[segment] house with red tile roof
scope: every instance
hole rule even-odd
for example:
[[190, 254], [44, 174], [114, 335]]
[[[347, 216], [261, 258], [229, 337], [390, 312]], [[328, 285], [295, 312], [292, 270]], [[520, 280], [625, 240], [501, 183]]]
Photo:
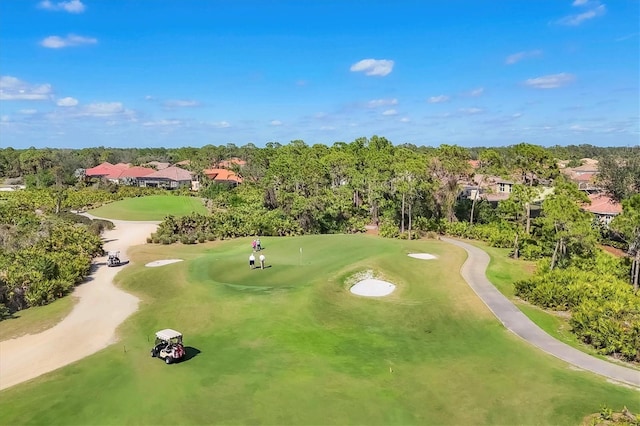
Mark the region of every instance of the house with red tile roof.
[[591, 204], [589, 205], [584, 205], [583, 209], [592, 213], [604, 224], [609, 225], [613, 218], [621, 213], [622, 213], [622, 205], [603, 193], [588, 194]]
[[246, 161], [243, 160], [237, 157], [234, 157], [227, 160], [223, 160], [219, 162], [218, 163], [216, 168], [220, 168], [227, 169], [237, 166], [241, 167], [246, 165]]
[[183, 187], [191, 187], [193, 178], [192, 173], [179, 167], [171, 166], [161, 170], [155, 171], [153, 173], [136, 178], [141, 187], [158, 187], [172, 189]]
[[235, 172], [224, 168], [215, 168], [213, 169], [205, 169], [203, 172], [206, 176], [212, 180], [217, 183], [226, 183], [236, 185], [242, 183], [242, 177], [238, 176]]
[[91, 177], [100, 178], [111, 176], [118, 174], [131, 166], [123, 163], [118, 163], [116, 166], [108, 162], [104, 162], [99, 165], [95, 167], [91, 168], [85, 170], [85, 176], [91, 178]]

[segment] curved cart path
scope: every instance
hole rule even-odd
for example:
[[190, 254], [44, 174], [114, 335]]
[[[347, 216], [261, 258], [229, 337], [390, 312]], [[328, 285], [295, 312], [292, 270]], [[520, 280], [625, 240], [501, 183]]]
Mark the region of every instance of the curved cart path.
[[[123, 266], [110, 268], [106, 266], [106, 256], [94, 259], [95, 270], [86, 281], [74, 290], [73, 295], [79, 299], [69, 315], [52, 328], [37, 334], [24, 336], [0, 342], [0, 389], [4, 389], [62, 367], [94, 353], [117, 341], [116, 328], [129, 316], [137, 310], [138, 299], [116, 287], [113, 283], [114, 277]], [[126, 251], [131, 246], [143, 244], [151, 233], [155, 231], [159, 222], [139, 222], [111, 220], [115, 225], [115, 229], [103, 232], [104, 250], [120, 251], [122, 260], [127, 260]]]
[[575, 366], [595, 373], [613, 380], [640, 388], [640, 371], [618, 365], [593, 357], [555, 339], [542, 330], [526, 316], [509, 300], [490, 283], [485, 274], [490, 258], [486, 252], [474, 246], [454, 239], [441, 237], [442, 240], [467, 250], [468, 258], [460, 269], [463, 277], [474, 291], [506, 328], [525, 340], [546, 352]]

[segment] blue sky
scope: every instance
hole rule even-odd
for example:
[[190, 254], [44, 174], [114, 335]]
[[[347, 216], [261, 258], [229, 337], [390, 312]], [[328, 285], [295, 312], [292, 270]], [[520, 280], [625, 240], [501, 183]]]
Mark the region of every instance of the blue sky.
[[591, 144], [602, 146], [630, 146], [640, 144], [640, 1], [636, 0], [304, 0], [216, 0], [4, 0], [0, 2], [0, 147], [171, 147], [280, 142], [302, 139], [309, 144], [352, 140], [373, 135], [385, 136], [395, 144], [497, 146], [526, 142], [543, 145]]

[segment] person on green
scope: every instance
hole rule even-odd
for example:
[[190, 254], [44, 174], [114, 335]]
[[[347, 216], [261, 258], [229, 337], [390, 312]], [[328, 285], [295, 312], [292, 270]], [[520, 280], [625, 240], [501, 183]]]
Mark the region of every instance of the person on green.
[[255, 257], [253, 253], [251, 253], [249, 257], [249, 263], [250, 269], [255, 269]]
[[259, 257], [261, 269], [264, 269], [265, 267], [265, 258], [264, 254], [261, 254]]

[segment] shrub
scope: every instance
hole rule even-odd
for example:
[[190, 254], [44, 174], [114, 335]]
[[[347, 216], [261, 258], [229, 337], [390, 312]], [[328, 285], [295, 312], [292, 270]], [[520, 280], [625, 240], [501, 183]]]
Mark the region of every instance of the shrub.
[[381, 237], [390, 238], [397, 238], [399, 235], [399, 231], [398, 227], [392, 222], [390, 221], [386, 221], [379, 225], [379, 234]]

